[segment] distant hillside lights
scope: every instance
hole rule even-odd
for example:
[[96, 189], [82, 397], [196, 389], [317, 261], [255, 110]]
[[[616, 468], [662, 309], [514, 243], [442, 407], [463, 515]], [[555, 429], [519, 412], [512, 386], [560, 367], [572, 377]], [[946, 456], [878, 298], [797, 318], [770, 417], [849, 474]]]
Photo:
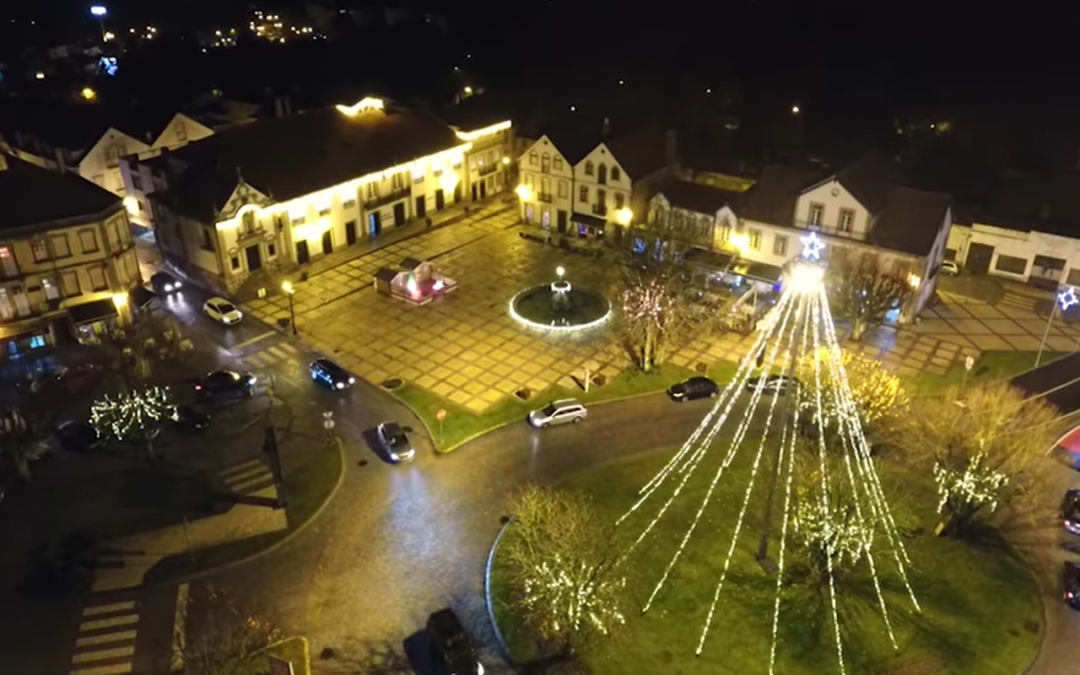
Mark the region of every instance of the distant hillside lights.
[[260, 10], [254, 10], [254, 19], [249, 22], [249, 30], [258, 37], [275, 43], [285, 43], [289, 38], [300, 39], [324, 39], [323, 35], [315, 33], [313, 28], [306, 26], [299, 26], [287, 25], [279, 14], [265, 14]]

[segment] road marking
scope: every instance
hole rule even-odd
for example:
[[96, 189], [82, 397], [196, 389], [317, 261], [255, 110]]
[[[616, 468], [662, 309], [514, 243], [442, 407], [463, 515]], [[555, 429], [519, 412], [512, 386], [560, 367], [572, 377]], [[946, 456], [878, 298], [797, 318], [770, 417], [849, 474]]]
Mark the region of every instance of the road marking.
[[109, 665], [74, 669], [70, 671], [70, 675], [124, 675], [133, 671], [133, 665], [129, 662]]
[[267, 348], [263, 353], [268, 352], [279, 358], [289, 359], [289, 354], [285, 350], [281, 349], [279, 345], [274, 345]]
[[137, 637], [137, 630], [124, 630], [102, 635], [81, 637], [76, 640], [76, 647], [86, 647], [122, 641], [133, 640]]
[[111, 618], [85, 621], [80, 624], [79, 631], [84, 632], [95, 630], [124, 626], [134, 624], [138, 622], [138, 615], [125, 615]]
[[257, 352], [246, 356], [245, 359], [256, 367], [261, 367], [265, 365], [265, 360], [263, 355], [261, 352]]
[[102, 614], [112, 613], [124, 610], [130, 610], [134, 609], [136, 605], [136, 601], [125, 601], [102, 605], [87, 607], [83, 612], [83, 616], [92, 616]]
[[298, 354], [300, 352], [294, 346], [286, 342], [278, 343], [278, 347], [279, 346], [287, 352], [294, 355]]
[[267, 338], [279, 334], [275, 331], [268, 331], [267, 333], [261, 334], [250, 339], [235, 345], [230, 349], [234, 350], [240, 350]]
[[[189, 583], [184, 582], [177, 587], [177, 599], [174, 617], [173, 640], [173, 645], [182, 645], [186, 644], [185, 640], [188, 611], [189, 591]], [[173, 649], [170, 664], [173, 673], [181, 673], [185, 671], [185, 661], [182, 649]]]
[[118, 658], [134, 656], [134, 645], [117, 647], [79, 653], [75, 654], [72, 659], [72, 665]]

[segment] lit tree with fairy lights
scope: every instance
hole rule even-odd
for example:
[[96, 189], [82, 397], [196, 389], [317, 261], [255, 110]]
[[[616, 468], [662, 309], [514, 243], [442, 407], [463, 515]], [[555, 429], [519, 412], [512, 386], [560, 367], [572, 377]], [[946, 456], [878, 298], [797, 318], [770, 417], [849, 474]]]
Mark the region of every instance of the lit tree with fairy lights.
[[153, 442], [163, 426], [177, 417], [176, 407], [167, 388], [155, 386], [139, 390], [134, 390], [113, 396], [108, 394], [91, 405], [90, 424], [104, 437], [123, 442], [144, 443], [150, 460], [156, 459]]
[[[767, 672], [775, 673], [781, 622], [805, 622], [805, 613], [786, 591], [793, 583], [811, 581], [821, 592], [824, 621], [832, 633], [838, 671], [846, 674], [844, 630], [839, 606], [844, 574], [858, 572], [873, 589], [880, 627], [896, 649], [894, 596], [883, 593], [883, 575], [903, 590], [908, 610], [922, 611], [908, 577], [909, 557], [888, 503], [863, 426], [866, 417], [879, 413], [875, 406], [860, 405], [839, 341], [826, 293], [825, 268], [820, 259], [824, 243], [813, 233], [803, 239], [803, 255], [788, 265], [780, 298], [763, 322], [755, 343], [714, 405], [684, 444], [639, 492], [637, 500], [618, 521], [620, 528], [637, 531], [622, 558], [627, 561], [648, 540], [653, 553], [672, 539], [655, 535], [664, 525], [678, 529], [667, 562], [642, 606], [644, 613], [654, 607], [667, 585], [680, 577], [675, 571], [688, 549], [717, 529], [709, 512], [721, 480], [746, 481], [731, 535], [709, 559], [714, 562], [715, 587], [699, 620], [696, 654], [701, 654], [715, 622], [722, 593], [739, 591], [727, 582], [746, 522], [761, 522], [757, 559], [763, 569], [775, 575], [771, 616], [772, 636]], [[776, 373], [794, 377], [783, 396], [761, 384]], [[692, 502], [688, 521], [674, 522], [672, 504]], [[735, 462], [746, 468], [746, 473], [729, 471]], [[747, 516], [760, 508], [764, 512], [760, 520]], [[685, 489], [692, 479], [701, 489]]]
[[685, 282], [674, 267], [661, 262], [629, 269], [626, 273], [625, 285], [620, 297], [623, 334], [633, 351], [638, 367], [647, 372], [664, 361], [673, 340], [686, 336], [695, 322], [695, 311]]

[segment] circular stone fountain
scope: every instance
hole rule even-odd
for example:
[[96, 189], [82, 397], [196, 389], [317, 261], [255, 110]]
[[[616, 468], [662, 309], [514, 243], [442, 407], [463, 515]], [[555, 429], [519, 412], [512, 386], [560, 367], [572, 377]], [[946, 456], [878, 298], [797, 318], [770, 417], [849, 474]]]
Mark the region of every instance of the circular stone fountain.
[[519, 322], [529, 327], [544, 330], [567, 331], [583, 330], [599, 326], [607, 321], [611, 312], [611, 306], [608, 300], [598, 294], [575, 287], [568, 281], [562, 279], [561, 272], [559, 280], [548, 284], [528, 289], [518, 294], [511, 300], [509, 310], [512, 317]]

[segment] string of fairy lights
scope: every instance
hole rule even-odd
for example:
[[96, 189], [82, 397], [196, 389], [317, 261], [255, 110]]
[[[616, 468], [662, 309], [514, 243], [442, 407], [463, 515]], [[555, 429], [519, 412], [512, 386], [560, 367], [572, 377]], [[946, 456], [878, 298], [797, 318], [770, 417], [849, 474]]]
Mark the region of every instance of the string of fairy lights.
[[[812, 545], [824, 552], [825, 619], [831, 628], [838, 671], [847, 674], [840, 603], [843, 592], [834, 563], [865, 564], [873, 583], [877, 611], [894, 649], [898, 646], [888, 600], [881, 584], [882, 573], [892, 572], [900, 579], [915, 612], [921, 611], [907, 572], [911, 562], [888, 504], [861, 421], [824, 288], [823, 242], [813, 234], [803, 239], [803, 253], [787, 270], [784, 289], [747, 355], [700, 424], [676, 452], [640, 490], [637, 499], [616, 523], [641, 527], [622, 556], [625, 561], [668, 520], [683, 530], [641, 611], [648, 612], [658, 600], [709, 511], [719, 487], [736, 460], [749, 461], [749, 472], [736, 474], [745, 486], [722, 559], [715, 570], [716, 580], [697, 643], [696, 654], [701, 655], [714, 624], [720, 601], [761, 476], [770, 478], [768, 510], [771, 514], [774, 488], [778, 502], [778, 525], [775, 529], [766, 515], [761, 547], [774, 540], [777, 547], [768, 673], [775, 673], [786, 608], [784, 592], [794, 545]], [[801, 452], [814, 473], [809, 488], [796, 490], [797, 457]], [[684, 505], [680, 498], [698, 500], [683, 523], [674, 523], [673, 505]], [[713, 472], [702, 476], [703, 491], [686, 489], [701, 467], [714, 464]], [[758, 443], [746, 443], [753, 422], [762, 420]], [[801, 381], [778, 373], [794, 373], [798, 364]], [[730, 430], [730, 437], [717, 441], [721, 432]], [[774, 461], [765, 461], [773, 449]]]

